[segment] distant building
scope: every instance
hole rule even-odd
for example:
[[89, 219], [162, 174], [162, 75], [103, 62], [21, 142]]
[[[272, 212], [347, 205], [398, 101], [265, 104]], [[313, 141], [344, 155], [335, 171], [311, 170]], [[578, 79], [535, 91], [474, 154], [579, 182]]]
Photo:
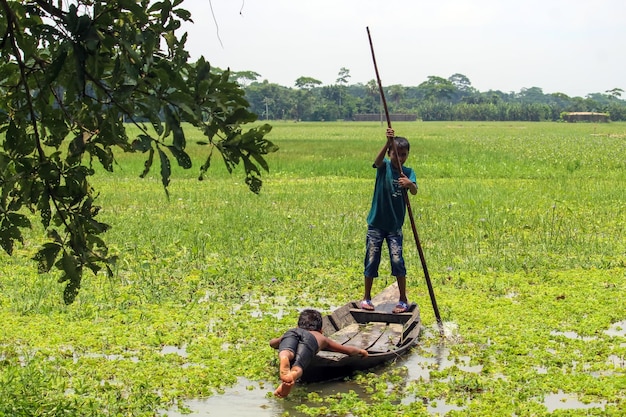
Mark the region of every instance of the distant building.
[[[354, 121], [386, 121], [386, 117], [378, 113], [374, 114], [356, 114], [352, 117]], [[389, 114], [390, 121], [417, 121], [417, 115], [415, 114]]]
[[569, 122], [609, 122], [610, 118], [608, 113], [590, 112], [561, 112], [561, 117], [564, 121]]

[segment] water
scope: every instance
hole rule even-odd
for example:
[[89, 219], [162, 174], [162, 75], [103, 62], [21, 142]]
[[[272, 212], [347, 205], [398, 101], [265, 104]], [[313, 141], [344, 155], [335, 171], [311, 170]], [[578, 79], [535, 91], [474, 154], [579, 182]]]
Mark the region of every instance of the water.
[[[173, 410], [167, 412], [167, 417], [176, 417], [195, 416], [199, 417], [231, 415], [239, 417], [278, 417], [288, 412], [290, 416], [301, 417], [306, 415], [295, 409], [301, 402], [277, 399], [272, 395], [279, 381], [269, 382], [254, 382], [242, 378], [232, 387], [227, 389], [224, 394], [202, 399], [189, 400], [184, 403], [191, 409], [192, 414], [186, 414]], [[441, 345], [421, 351], [429, 351], [429, 357], [421, 356], [419, 349], [415, 349], [393, 364], [379, 371], [384, 371], [399, 367], [406, 367], [408, 371], [407, 380], [421, 379], [425, 381], [429, 380], [430, 371], [435, 363], [439, 370], [455, 365], [468, 372], [480, 372], [481, 366], [469, 366], [470, 357], [461, 357], [455, 362], [448, 360], [449, 348]], [[363, 398], [368, 396], [361, 386], [350, 380], [339, 380], [307, 384], [307, 388], [318, 393], [322, 397], [353, 391]], [[430, 413], [442, 415], [451, 410], [459, 410], [463, 407], [446, 404], [442, 399], [431, 405], [427, 405]], [[444, 336], [447, 343], [453, 343], [459, 339], [457, 326], [451, 323], [444, 323]], [[436, 326], [431, 329], [426, 329], [424, 337], [434, 337], [439, 334], [439, 330]], [[416, 400], [409, 398], [405, 400], [411, 402]]]
[[622, 320], [622, 321], [612, 324], [609, 329], [604, 331], [604, 333], [610, 336], [621, 337], [626, 337], [626, 320]]
[[[173, 410], [167, 412], [167, 417], [199, 416], [197, 417], [231, 415], [239, 417], [279, 417], [286, 412], [292, 417], [306, 417], [303, 413], [297, 411], [296, 407], [302, 402], [276, 399], [272, 394], [278, 384], [278, 380], [270, 382], [256, 382], [240, 379], [237, 384], [226, 390], [224, 394], [204, 399], [195, 399], [184, 402], [191, 410], [193, 414], [186, 414]], [[453, 361], [449, 359], [450, 344], [462, 343], [462, 338], [455, 323], [444, 323], [444, 343], [427, 348], [418, 347], [391, 365], [381, 370], [390, 370], [396, 367], [407, 367], [407, 381], [420, 380], [426, 382], [430, 381], [430, 369], [441, 370], [455, 365], [466, 372], [479, 373], [483, 370], [481, 365], [470, 365], [470, 357], [458, 357]], [[545, 395], [542, 399], [536, 399], [544, 404], [550, 413], [558, 409], [573, 409], [604, 408], [606, 401], [586, 404], [578, 400], [577, 395], [560, 391], [558, 393]], [[305, 385], [309, 390], [318, 392], [321, 397], [354, 391], [364, 399], [368, 396], [359, 385], [352, 381], [339, 380]], [[441, 400], [426, 405], [431, 415], [443, 415], [452, 410], [462, 410], [463, 407], [448, 404]], [[625, 321], [614, 324], [606, 333], [613, 336], [624, 337]], [[437, 326], [425, 329], [422, 339], [439, 337], [439, 330]], [[613, 356], [607, 359], [618, 368], [624, 368], [624, 357]], [[575, 338], [581, 338], [575, 333], [555, 332], [552, 334]], [[409, 396], [402, 401], [406, 404], [418, 400]], [[165, 353], [182, 353], [169, 351]]]
[[192, 410], [192, 414], [185, 414], [175, 411], [169, 411], [166, 416], [173, 417], [204, 416], [226, 416], [249, 417], [269, 417], [280, 416], [285, 410], [285, 401], [280, 401], [276, 399], [268, 397], [266, 394], [270, 392], [269, 388], [273, 391], [273, 387], [263, 387], [258, 384], [241, 378], [236, 385], [230, 388], [223, 395], [216, 395], [206, 399], [198, 399], [186, 401], [186, 406]]
[[[167, 417], [187, 417], [226, 416], [249, 417], [278, 417], [287, 412], [294, 417], [302, 417], [307, 416], [295, 409], [302, 403], [298, 401], [294, 401], [278, 399], [273, 396], [273, 392], [279, 382], [265, 382], [257, 383], [241, 378], [236, 385], [226, 390], [224, 394], [202, 399], [189, 400], [184, 403], [192, 410], [192, 414], [186, 414], [176, 411], [168, 411]], [[310, 389], [316, 391], [322, 396], [332, 395], [342, 392], [346, 393], [352, 390], [362, 396], [367, 395], [357, 384], [351, 381], [331, 381], [323, 383], [313, 383], [305, 385]]]
[[603, 401], [599, 403], [584, 403], [578, 400], [577, 396], [574, 394], [568, 394], [560, 390], [555, 394], [549, 394], [545, 395], [543, 403], [547, 408], [550, 413], [558, 409], [577, 409], [604, 408], [606, 401]]

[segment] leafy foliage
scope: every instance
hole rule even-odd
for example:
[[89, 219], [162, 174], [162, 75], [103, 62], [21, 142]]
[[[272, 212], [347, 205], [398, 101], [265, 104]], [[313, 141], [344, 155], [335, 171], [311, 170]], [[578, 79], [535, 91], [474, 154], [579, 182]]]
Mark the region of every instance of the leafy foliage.
[[[82, 0], [71, 2], [66, 9], [60, 3], [38, 0], [28, 2], [0, 0], [0, 25], [2, 57], [0, 64], [0, 131], [4, 137], [0, 154], [0, 246], [12, 255], [15, 242], [23, 242], [22, 229], [32, 226], [22, 210], [38, 213], [49, 239], [35, 256], [41, 273], [56, 268], [63, 272], [59, 282], [67, 282], [63, 299], [71, 304], [80, 288], [84, 268], [97, 273], [103, 266], [109, 271], [114, 259], [100, 235], [110, 227], [96, 220], [100, 207], [95, 204], [96, 194], [90, 184], [94, 161], [113, 172], [116, 148], [126, 152], [144, 152], [146, 156], [142, 178], [149, 173], [158, 154], [161, 181], [166, 191], [172, 174], [170, 157], [182, 168], [190, 169], [193, 163], [186, 150], [186, 136], [180, 124], [189, 123], [201, 131], [210, 150], [200, 169], [201, 179], [210, 166], [214, 148], [220, 152], [230, 172], [242, 162], [250, 190], [258, 194], [261, 188], [261, 169], [268, 170], [264, 155], [278, 148], [263, 137], [272, 129], [264, 124], [245, 131], [242, 126], [256, 120], [239, 85], [230, 79], [230, 71], [214, 71], [204, 57], [191, 64], [185, 48], [186, 34], [179, 38], [174, 34], [183, 21], [191, 20], [189, 12], [179, 7], [183, 0], [154, 2], [131, 0], [98, 1]], [[126, 127], [129, 122], [142, 132], [135, 137], [128, 137]]]
[[[540, 87], [523, 88], [518, 92], [503, 92], [499, 90], [480, 91], [473, 87], [468, 77], [462, 74], [456, 73], [447, 78], [432, 75], [417, 86], [406, 86], [398, 84], [383, 86], [390, 115], [396, 115], [396, 120], [403, 120], [401, 115], [412, 115], [424, 121], [563, 121], [562, 112], [597, 112], [608, 113], [611, 121], [626, 121], [626, 101], [620, 99], [623, 92], [620, 88], [614, 88], [603, 93], [592, 93], [583, 97], [570, 97], [562, 93], [544, 93]], [[334, 84], [326, 85], [311, 77], [299, 77], [295, 82], [296, 89], [265, 81], [246, 84], [244, 88], [252, 110], [268, 119], [293, 119], [305, 121], [359, 120], [378, 121], [382, 115], [380, 92], [376, 79], [365, 83], [348, 84], [349, 70], [342, 67]]]

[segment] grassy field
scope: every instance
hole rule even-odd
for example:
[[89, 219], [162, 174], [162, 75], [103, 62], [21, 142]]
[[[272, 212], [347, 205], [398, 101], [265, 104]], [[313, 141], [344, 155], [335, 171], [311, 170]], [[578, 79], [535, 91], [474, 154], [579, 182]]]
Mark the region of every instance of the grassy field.
[[[217, 159], [203, 182], [196, 179], [207, 148], [195, 145], [192, 131], [188, 131], [194, 169], [175, 169], [168, 201], [155, 174], [139, 180], [144, 155], [119, 155], [115, 174], [99, 172], [94, 179], [102, 220], [114, 226], [105, 236], [112, 252], [119, 255], [114, 278], [87, 275], [77, 301], [69, 307], [62, 304], [62, 289], [55, 274], [38, 275], [31, 258], [43, 233], [35, 228], [13, 257], [0, 253], [0, 416], [115, 415], [154, 415], [188, 398], [205, 397], [225, 389], [241, 377], [260, 383], [270, 393], [277, 381], [275, 353], [266, 342], [294, 324], [299, 310], [309, 306], [325, 311], [361, 296], [365, 222], [373, 187], [372, 159], [385, 141], [381, 123], [275, 123], [269, 137], [281, 150], [268, 156], [269, 167], [260, 196], [248, 191], [241, 171], [230, 176]], [[413, 379], [399, 372], [359, 376], [356, 381], [368, 395], [317, 396], [305, 386], [298, 386], [288, 401], [296, 406], [290, 415], [428, 416], [427, 404], [442, 402], [459, 406], [450, 416], [624, 415], [626, 411], [626, 340], [620, 326], [626, 326], [626, 186], [626, 124], [494, 123], [394, 123], [396, 134], [409, 138], [412, 148], [406, 165], [416, 169], [419, 191], [410, 201], [443, 320], [459, 329], [452, 337], [443, 341], [427, 332], [417, 349], [424, 356], [432, 355], [432, 347], [445, 343], [453, 364], [467, 358], [478, 371], [458, 366], [431, 369], [427, 379]], [[411, 230], [405, 227], [409, 298], [421, 305], [424, 324], [430, 328], [435, 321]], [[549, 411], [541, 400], [560, 391], [594, 407]], [[383, 262], [375, 290], [394, 281]]]

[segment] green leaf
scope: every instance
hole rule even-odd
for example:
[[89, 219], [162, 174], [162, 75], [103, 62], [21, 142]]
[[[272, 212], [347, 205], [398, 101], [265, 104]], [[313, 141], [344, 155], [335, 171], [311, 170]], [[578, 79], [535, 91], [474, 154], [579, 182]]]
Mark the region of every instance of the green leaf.
[[259, 176], [253, 175], [248, 175], [245, 181], [251, 191], [255, 193], [255, 194], [259, 194], [262, 186], [262, 181]]
[[162, 183], [167, 192], [167, 188], [169, 184], [170, 180], [171, 170], [171, 166], [170, 161], [166, 154], [158, 147], [159, 158], [160, 156], [161, 172], [161, 177]]
[[145, 152], [151, 149], [152, 149], [152, 144], [153, 140], [150, 136], [142, 134], [141, 134], [133, 141], [132, 146], [133, 150], [143, 152]]
[[267, 172], [269, 172], [269, 165], [268, 165], [266, 160], [264, 159], [262, 155], [254, 153], [254, 154], [251, 155], [260, 166]]
[[56, 243], [48, 242], [43, 244], [40, 250], [36, 254], [33, 258], [38, 264], [38, 272], [43, 273], [49, 272], [55, 263], [62, 246]]
[[75, 58], [75, 62], [76, 76], [74, 79], [74, 83], [77, 90], [82, 96], [85, 92], [85, 79], [86, 75], [85, 70], [85, 63], [87, 56], [85, 49], [79, 43], [73, 43], [73, 51]]
[[185, 136], [180, 124], [180, 120], [178, 118], [174, 113], [170, 107], [165, 107], [164, 112], [166, 121], [165, 119], [167, 129], [166, 132], [171, 131], [173, 134], [173, 145], [181, 150], [185, 148], [186, 144]]
[[195, 88], [198, 89], [201, 82], [209, 78], [210, 74], [210, 70], [211, 68], [209, 63], [205, 61], [202, 56], [196, 63], [196, 76], [195, 81], [196, 83]]
[[82, 154], [85, 150], [85, 142], [84, 137], [81, 133], [80, 135], [75, 136], [73, 140], [70, 142], [68, 150], [71, 157], [72, 156], [73, 157], [82, 155]]
[[74, 29], [74, 34], [78, 39], [83, 40], [89, 36], [91, 24], [91, 19], [88, 15], [84, 14], [78, 17], [76, 28]]
[[22, 242], [23, 240], [21, 232], [17, 226], [13, 224], [7, 219], [3, 219], [0, 223], [0, 246], [4, 249], [7, 254], [12, 255], [13, 249], [14, 241]]
[[192, 108], [193, 104], [193, 98], [188, 94], [181, 91], [175, 91], [168, 96], [169, 102], [177, 107], [191, 119], [193, 119], [195, 114], [194, 110]]
[[10, 155], [19, 156], [23, 156], [28, 155], [34, 151], [35, 145], [34, 137], [18, 128], [11, 118], [7, 129], [4, 144], [5, 150], [7, 150]]
[[192, 167], [192, 163], [191, 159], [187, 153], [180, 149], [179, 149], [175, 146], [168, 145], [167, 147], [176, 159], [177, 161], [179, 166], [185, 169], [188, 169]]
[[52, 161], [48, 160], [44, 160], [39, 167], [38, 172], [40, 177], [47, 183], [51, 186], [55, 186], [59, 184], [60, 180], [60, 171], [58, 166]]
[[172, 7], [171, 9], [171, 4], [168, 0], [164, 0], [162, 1], [161, 10], [161, 25], [165, 25], [169, 17]]
[[178, 17], [186, 21], [191, 20], [191, 14], [189, 11], [182, 9], [177, 9], [173, 11]]
[[142, 173], [140, 174], [140, 178], [145, 178], [149, 172], [153, 163], [154, 157], [154, 149], [150, 147], [149, 151], [149, 155], [145, 162], [144, 163], [144, 169]]
[[6, 217], [12, 224], [18, 227], [23, 228], [30, 228], [31, 226], [30, 220], [25, 215], [18, 213], [8, 213]]
[[50, 197], [47, 187], [43, 187], [42, 193], [37, 201], [37, 208], [40, 213], [41, 219], [42, 226], [47, 229], [50, 223], [51, 219]]
[[113, 172], [113, 161], [114, 159], [113, 154], [110, 148], [104, 149], [98, 146], [91, 147], [91, 152], [95, 154], [104, 168], [109, 172]]
[[[130, 59], [130, 63], [132, 66], [136, 66], [140, 64], [143, 60], [142, 59], [135, 49], [134, 49], [132, 44], [125, 40], [122, 40], [121, 43], [124, 49], [128, 54]], [[133, 69], [132, 73], [135, 74], [135, 72]]]
[[60, 52], [54, 59], [50, 65], [49, 65], [45, 75], [46, 75], [46, 81], [48, 85], [52, 83], [55, 79], [56, 80], [64, 65], [68, 54], [66, 49], [63, 43], [60, 48]]
[[68, 280], [76, 280], [78, 277], [78, 273], [79, 267], [77, 259], [68, 252], [64, 252], [61, 258], [57, 263], [57, 266], [65, 273], [58, 279], [59, 284]]
[[177, 122], [176, 124], [172, 126], [173, 138], [173, 142], [174, 146], [182, 150], [185, 149], [186, 145], [186, 141], [183, 129], [181, 128], [180, 123]]
[[81, 283], [81, 277], [82, 276], [78, 275], [74, 278], [69, 277], [69, 281], [66, 285], [63, 295], [64, 302], [67, 306], [73, 303], [80, 289]]
[[204, 163], [200, 168], [199, 180], [201, 181], [204, 179], [204, 175], [208, 170], [210, 168], [211, 162], [212, 152], [213, 154], [213, 149], [212, 147], [211, 151], [208, 156]]

